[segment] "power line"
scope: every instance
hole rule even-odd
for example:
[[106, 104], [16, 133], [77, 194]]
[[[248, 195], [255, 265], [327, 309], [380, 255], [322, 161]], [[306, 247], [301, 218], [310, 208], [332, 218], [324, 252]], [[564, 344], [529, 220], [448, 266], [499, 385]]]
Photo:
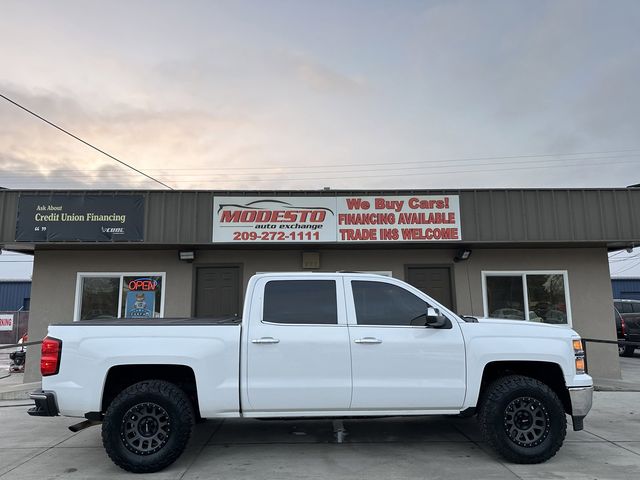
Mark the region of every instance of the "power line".
[[[422, 167], [406, 167], [410, 168], [426, 168], [437, 163], [474, 162], [481, 160], [515, 160], [519, 159], [525, 161], [520, 163], [529, 163], [531, 158], [538, 157], [549, 157], [584, 156], [575, 158], [552, 158], [540, 161], [545, 162], [589, 160], [621, 159], [640, 156], [640, 149], [611, 151], [567, 153], [508, 156], [484, 157], [476, 157], [445, 159], [426, 161], [410, 161], [367, 163], [296, 165], [231, 167], [183, 168], [151, 168], [146, 170], [155, 172], [184, 171], [206, 171], [269, 170], [322, 168], [326, 169], [352, 167], [420, 165]], [[102, 169], [59, 169], [55, 172], [94, 172], [102, 174], [109, 171]], [[620, 153], [635, 152], [625, 155], [609, 156], [587, 157], [583, 155], [599, 155]], [[490, 164], [503, 165], [511, 165], [513, 161], [506, 162], [493, 162]], [[20, 169], [25, 172], [41, 172], [41, 169]], [[472, 163], [464, 166], [487, 165], [483, 164]], [[273, 172], [278, 174], [281, 172]]]
[[610, 260], [609, 261], [610, 264], [619, 263], [623, 263], [633, 259], [640, 258], [640, 254], [637, 254], [626, 257], [621, 257]]
[[[200, 175], [195, 174], [182, 176], [197, 177], [192, 179], [176, 180], [172, 183], [192, 183], [200, 181], [207, 183], [225, 183], [237, 181], [256, 182], [271, 182], [279, 180], [290, 180], [301, 181], [375, 178], [428, 176], [473, 173], [484, 173], [489, 172], [546, 169], [551, 167], [547, 165], [541, 165], [539, 161], [535, 166], [520, 166], [504, 168], [487, 168], [472, 170], [457, 170], [426, 172], [413, 172], [405, 174], [363, 175], [351, 176], [299, 177], [293, 176], [316, 173], [321, 175], [325, 173], [334, 174], [348, 173], [350, 171], [334, 172], [288, 172], [246, 174], [224, 174], [228, 177], [214, 180], [207, 179]], [[593, 163], [587, 165], [580, 163], [554, 165], [553, 168], [566, 168], [590, 166], [636, 163], [636, 159]], [[67, 179], [78, 179], [73, 176], [51, 176], [49, 181], [46, 176], [40, 178], [29, 177], [25, 180], [40, 183], [50, 183], [54, 181], [63, 181]], [[104, 176], [88, 177], [84, 177], [93, 180], [100, 179], [118, 181]], [[13, 177], [17, 183], [25, 177]], [[277, 175], [277, 177], [269, 178], [263, 178], [266, 175]], [[389, 171], [385, 169], [379, 170], [372, 169], [371, 171]], [[258, 174], [261, 178], [250, 178]], [[181, 175], [172, 175], [173, 179]], [[358, 169], [352, 172], [360, 172]], [[217, 177], [223, 175], [218, 173]]]
[[611, 275], [618, 275], [621, 273], [625, 272], [634, 268], [640, 265], [640, 261], [637, 262], [619, 271], [614, 273], [612, 271]]
[[0, 97], [37, 118], [71, 137], [115, 161], [146, 177], [163, 186], [173, 191], [173, 188], [127, 163], [119, 159], [99, 148], [86, 141], [61, 127], [43, 117], [4, 95], [0, 93]]
[[[580, 161], [579, 166], [595, 166], [603, 164], [608, 165], [618, 163], [634, 163], [639, 161], [627, 158], [631, 156], [638, 157], [640, 153], [635, 155], [604, 157], [594, 157], [563, 160]], [[38, 171], [49, 178], [69, 177], [61, 172], [82, 173], [87, 177], [94, 174], [100, 179], [105, 175], [112, 177], [125, 176], [129, 175], [123, 172], [104, 170], [78, 170], [55, 170], [48, 173], [41, 170]], [[196, 177], [201, 178], [205, 175], [219, 175], [223, 172], [234, 170], [234, 168], [224, 168], [190, 169], [176, 169], [182, 171], [193, 171], [200, 170], [212, 173], [164, 173], [175, 169], [154, 169], [157, 176], [186, 177]], [[364, 171], [360, 169], [346, 169], [342, 170], [307, 171], [301, 172], [287, 172], [288, 175], [313, 174], [339, 174]], [[532, 161], [528, 161], [515, 163], [511, 162], [493, 162], [477, 163], [466, 165], [460, 165], [460, 167], [503, 166], [519, 166], [528, 164]], [[315, 168], [310, 166], [306, 167], [293, 167], [261, 167], [272, 169], [278, 168], [278, 172], [260, 172], [260, 175], [271, 175], [282, 176], [283, 170], [293, 168]], [[21, 179], [30, 174], [15, 172], [0, 171], [0, 173], [6, 172], [15, 174], [2, 177], [6, 179]], [[388, 171], [397, 171], [398, 167], [391, 166], [387, 168], [368, 168], [365, 172]], [[556, 159], [536, 161], [535, 166], [545, 164], [555, 168]], [[431, 168], [432, 164], [422, 166], [408, 167], [400, 167], [404, 170], [419, 170]], [[255, 175], [255, 173], [239, 172], [232, 175]], [[251, 167], [240, 167], [236, 170], [255, 170]], [[617, 162], [600, 162], [604, 160], [616, 160], [621, 159]], [[597, 163], [585, 163], [593, 160]], [[365, 166], [368, 164], [362, 164], [358, 166]], [[21, 170], [27, 173], [29, 170]], [[30, 170], [35, 172], [39, 170]], [[434, 167], [442, 167], [438, 165]], [[325, 166], [317, 166], [316, 168]]]

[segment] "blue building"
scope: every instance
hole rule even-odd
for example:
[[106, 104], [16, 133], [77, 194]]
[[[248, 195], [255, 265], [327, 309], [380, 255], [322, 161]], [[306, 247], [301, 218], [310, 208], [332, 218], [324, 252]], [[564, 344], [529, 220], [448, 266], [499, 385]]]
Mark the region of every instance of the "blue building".
[[7, 280], [0, 280], [0, 312], [20, 311], [29, 311], [30, 307], [31, 287], [31, 281]]
[[612, 281], [613, 299], [629, 299], [640, 300], [640, 278], [614, 278]]

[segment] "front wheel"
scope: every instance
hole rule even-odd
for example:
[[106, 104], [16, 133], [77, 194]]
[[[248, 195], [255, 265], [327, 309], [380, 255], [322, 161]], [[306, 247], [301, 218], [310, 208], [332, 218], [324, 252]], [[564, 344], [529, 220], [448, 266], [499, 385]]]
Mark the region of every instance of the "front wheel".
[[189, 439], [194, 422], [194, 411], [187, 395], [178, 387], [170, 382], [159, 380], [149, 380], [134, 384], [123, 391], [112, 401], [105, 414], [102, 426], [102, 441], [107, 453], [114, 463], [125, 470], [136, 473], [146, 473], [158, 471], [173, 463], [183, 452]]
[[513, 375], [498, 379], [488, 387], [479, 411], [479, 419], [483, 436], [486, 442], [505, 458], [515, 463], [530, 464], [543, 462], [554, 456], [561, 446], [566, 434], [566, 417], [563, 405], [555, 392], [542, 382], [526, 376]]

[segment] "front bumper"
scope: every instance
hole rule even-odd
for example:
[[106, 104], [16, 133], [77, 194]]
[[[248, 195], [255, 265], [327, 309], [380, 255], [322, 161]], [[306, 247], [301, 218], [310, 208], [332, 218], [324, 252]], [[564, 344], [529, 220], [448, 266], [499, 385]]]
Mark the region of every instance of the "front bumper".
[[583, 430], [583, 420], [590, 410], [592, 406], [593, 394], [593, 386], [589, 386], [587, 387], [570, 387], [568, 389], [571, 402], [571, 412], [574, 431]]
[[28, 410], [28, 414], [32, 416], [55, 416], [59, 415], [59, 412], [54, 393], [52, 392], [46, 392], [42, 390], [32, 392], [29, 396], [30, 398], [35, 401], [35, 406]]

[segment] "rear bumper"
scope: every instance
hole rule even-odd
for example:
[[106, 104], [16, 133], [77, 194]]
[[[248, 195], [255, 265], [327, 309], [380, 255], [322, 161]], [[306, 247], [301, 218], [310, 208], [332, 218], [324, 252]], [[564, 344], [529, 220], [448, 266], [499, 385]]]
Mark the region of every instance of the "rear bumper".
[[583, 430], [583, 420], [589, 412], [592, 406], [593, 396], [593, 386], [589, 386], [587, 387], [571, 387], [568, 389], [571, 402], [573, 426], [574, 431]]
[[29, 396], [30, 398], [35, 401], [35, 406], [28, 410], [28, 414], [32, 416], [55, 416], [59, 415], [59, 412], [54, 393], [52, 392], [46, 392], [42, 390], [32, 392]]

